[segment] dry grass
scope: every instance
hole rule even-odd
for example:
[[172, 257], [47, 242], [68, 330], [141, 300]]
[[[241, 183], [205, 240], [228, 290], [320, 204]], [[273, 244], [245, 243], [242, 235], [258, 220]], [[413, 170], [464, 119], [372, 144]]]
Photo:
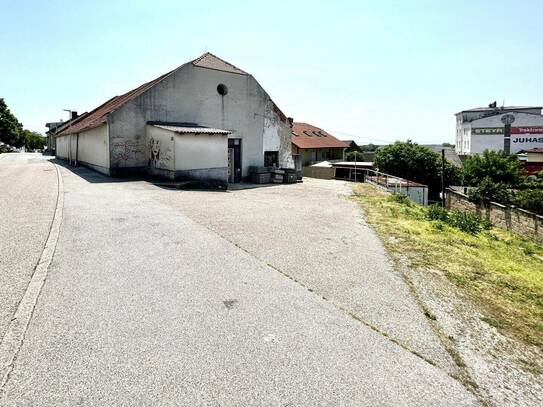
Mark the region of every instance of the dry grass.
[[379, 233], [388, 249], [406, 257], [412, 266], [442, 270], [453, 283], [465, 290], [475, 302], [481, 305], [486, 320], [502, 332], [516, 337], [534, 345], [543, 345], [543, 247], [531, 241], [523, 239], [502, 229], [495, 228], [475, 236], [463, 232], [438, 221], [428, 221], [425, 217], [426, 209], [418, 205], [401, 203], [391, 199], [389, 194], [370, 185], [360, 184], [355, 187], [355, 198], [365, 211], [368, 221]]

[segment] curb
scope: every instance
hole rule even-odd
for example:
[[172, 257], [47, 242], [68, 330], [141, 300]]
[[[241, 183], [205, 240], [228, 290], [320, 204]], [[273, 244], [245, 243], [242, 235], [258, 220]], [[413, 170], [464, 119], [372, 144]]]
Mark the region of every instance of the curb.
[[60, 230], [62, 219], [63, 202], [64, 198], [63, 182], [59, 167], [53, 163], [57, 173], [57, 184], [58, 188], [56, 208], [47, 240], [39, 260], [35, 268], [25, 293], [16, 310], [0, 344], [0, 391], [8, 381], [15, 360], [24, 340], [25, 334], [39, 296], [47, 275], [48, 269], [54, 254]]

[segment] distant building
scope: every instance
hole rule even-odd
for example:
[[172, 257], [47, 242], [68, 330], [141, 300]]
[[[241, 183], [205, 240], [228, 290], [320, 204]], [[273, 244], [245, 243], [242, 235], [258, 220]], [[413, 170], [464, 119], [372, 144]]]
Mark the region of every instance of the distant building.
[[47, 149], [47, 153], [51, 155], [55, 155], [56, 151], [56, 134], [58, 134], [67, 128], [72, 124], [84, 118], [88, 113], [86, 112], [79, 116], [76, 111], [72, 111], [70, 119], [67, 121], [51, 122], [44, 124], [48, 129], [46, 132], [46, 136], [47, 140], [46, 143]]
[[354, 140], [341, 140], [348, 145], [348, 149], [351, 150], [359, 149], [357, 148], [359, 147], [358, 145]]
[[344, 150], [349, 147], [348, 144], [338, 139], [329, 133], [315, 126], [305, 123], [293, 123], [292, 132], [292, 153], [299, 156], [303, 165], [305, 166], [316, 162], [343, 159]]
[[486, 150], [504, 151], [506, 146], [505, 141], [506, 127], [510, 125], [510, 143], [509, 152], [514, 153], [524, 150], [543, 147], [543, 118], [541, 106], [519, 107], [521, 106], [497, 107], [495, 102], [486, 107], [464, 110], [456, 114], [456, 152], [461, 155], [479, 154]]
[[440, 144], [425, 144], [427, 145], [423, 145], [423, 146], [428, 148], [441, 156], [442, 152], [442, 150], [445, 150], [445, 159], [450, 162], [454, 164], [459, 165], [461, 164], [461, 160], [454, 147], [448, 146], [444, 146]]
[[522, 152], [518, 155], [519, 159], [522, 163], [524, 171], [528, 174], [535, 174], [543, 170], [543, 148], [533, 148]]

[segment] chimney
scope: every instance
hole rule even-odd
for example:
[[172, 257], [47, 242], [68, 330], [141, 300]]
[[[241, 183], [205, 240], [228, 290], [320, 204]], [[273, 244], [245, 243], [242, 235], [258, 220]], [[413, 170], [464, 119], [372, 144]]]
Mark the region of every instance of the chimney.
[[291, 117], [288, 117], [287, 119], [291, 128], [293, 127], [293, 120], [295, 120]]
[[71, 114], [71, 120], [73, 120], [77, 118], [78, 116], [77, 111], [72, 111]]

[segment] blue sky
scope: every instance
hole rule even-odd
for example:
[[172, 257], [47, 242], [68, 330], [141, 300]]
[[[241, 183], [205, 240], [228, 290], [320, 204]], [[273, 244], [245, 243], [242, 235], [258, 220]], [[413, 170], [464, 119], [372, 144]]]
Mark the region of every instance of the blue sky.
[[454, 137], [454, 113], [462, 109], [485, 105], [494, 100], [518, 105], [543, 104], [543, 1], [329, 1], [194, 1], [28, 1], [0, 0], [0, 94], [26, 128], [43, 132], [45, 122], [65, 118], [64, 107], [86, 112], [113, 96], [123, 93], [205, 52], [210, 51], [253, 74], [286, 114], [326, 129], [343, 138], [354, 138], [361, 142], [382, 142], [411, 139], [421, 143], [452, 142]]

